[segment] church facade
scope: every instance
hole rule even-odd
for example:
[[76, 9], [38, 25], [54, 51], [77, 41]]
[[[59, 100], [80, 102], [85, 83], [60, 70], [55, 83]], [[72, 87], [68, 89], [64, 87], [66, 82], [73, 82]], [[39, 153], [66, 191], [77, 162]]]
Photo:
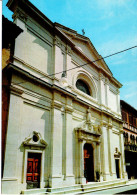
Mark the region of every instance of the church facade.
[[4, 69], [6, 77], [10, 78], [8, 85], [9, 87], [9, 106], [7, 126], [5, 132], [5, 139], [4, 162], [2, 184], [2, 189], [3, 193], [10, 193], [17, 194], [26, 190], [50, 188], [69, 186], [73, 186], [79, 184], [85, 184], [90, 182], [128, 179], [125, 169], [123, 134], [120, 106], [119, 89], [122, 85], [116, 80], [104, 60], [97, 60], [102, 58], [98, 53], [89, 39], [73, 30], [62, 25], [51, 21], [33, 5], [28, 1], [22, 0], [18, 1], [14, 0], [9, 0], [7, 4], [8, 8], [13, 12], [13, 19], [15, 24], [20, 27], [23, 31], [16, 39], [12, 61]]

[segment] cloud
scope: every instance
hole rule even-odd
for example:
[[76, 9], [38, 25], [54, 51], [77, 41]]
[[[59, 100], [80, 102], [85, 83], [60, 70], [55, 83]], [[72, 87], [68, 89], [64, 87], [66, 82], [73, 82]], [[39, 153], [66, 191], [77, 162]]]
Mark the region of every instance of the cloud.
[[125, 4], [125, 0], [97, 0], [98, 4], [103, 8], [106, 7], [104, 8], [108, 7], [111, 8], [109, 7], [117, 6], [121, 6]]
[[[99, 49], [99, 53], [100, 51], [101, 55], [105, 56], [119, 51], [126, 49], [133, 46], [137, 45], [137, 36], [132, 37], [128, 36], [126, 37], [124, 37], [119, 40], [115, 40], [117, 39], [115, 38], [112, 40], [104, 43], [99, 47], [98, 47]], [[135, 50], [136, 50], [136, 48], [131, 51], [133, 52], [130, 54], [135, 55], [136, 55], [137, 52], [135, 51], [132, 51]]]
[[125, 95], [125, 99], [128, 99], [136, 95], [137, 95], [137, 92], [132, 92], [134, 93], [127, 94]]

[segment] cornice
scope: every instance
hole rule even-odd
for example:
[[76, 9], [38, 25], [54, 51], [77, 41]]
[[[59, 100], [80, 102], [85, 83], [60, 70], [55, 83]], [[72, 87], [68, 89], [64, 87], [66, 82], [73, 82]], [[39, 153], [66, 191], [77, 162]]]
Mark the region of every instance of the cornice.
[[[37, 82], [47, 87], [60, 92], [65, 94], [73, 98], [74, 100], [79, 102], [87, 106], [92, 108], [97, 111], [103, 114], [107, 114], [106, 115], [111, 117], [118, 121], [119, 122], [123, 123], [124, 122], [120, 119], [116, 117], [115, 116], [113, 113], [110, 113], [95, 106], [83, 100], [78, 97], [77, 96], [77, 95], [71, 92], [67, 91], [67, 90], [56, 85], [55, 84], [53, 85], [39, 78], [38, 78], [35, 76], [26, 71], [15, 65], [11, 63], [5, 68], [5, 70], [10, 71], [16, 71], [20, 73]], [[24, 91], [21, 91], [20, 94], [21, 96], [21, 93]]]
[[11, 84], [10, 89], [11, 93], [18, 96], [22, 96], [22, 95], [24, 91], [23, 90], [16, 87], [12, 85]]

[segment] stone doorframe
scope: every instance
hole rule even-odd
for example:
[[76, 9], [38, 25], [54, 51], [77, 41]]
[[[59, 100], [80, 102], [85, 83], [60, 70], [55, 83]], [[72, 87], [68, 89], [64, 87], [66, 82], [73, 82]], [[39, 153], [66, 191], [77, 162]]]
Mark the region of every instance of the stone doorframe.
[[28, 153], [37, 153], [41, 154], [41, 161], [40, 178], [40, 188], [44, 188], [44, 163], [45, 149], [47, 145], [46, 141], [43, 139], [42, 138], [41, 134], [39, 132], [33, 131], [25, 140], [25, 142], [24, 140], [22, 144], [24, 147], [23, 161], [22, 178], [22, 184], [23, 184], [25, 189], [27, 189], [26, 175], [27, 171], [27, 167]]
[[[119, 151], [117, 147], [116, 146], [114, 154], [114, 158], [115, 162], [117, 160], [119, 160], [119, 175], [121, 179], [122, 177], [121, 172], [122, 174], [121, 165], [121, 152]], [[116, 170], [116, 166], [115, 164], [115, 168]], [[117, 173], [115, 174], [117, 175]], [[115, 177], [117, 178], [117, 176]]]
[[91, 144], [93, 148], [93, 152], [94, 160], [93, 158], [94, 164], [94, 176], [96, 181], [96, 171], [99, 171], [99, 173], [101, 169], [100, 152], [100, 138], [101, 134], [98, 132], [93, 130], [91, 131], [88, 130], [83, 128], [75, 128], [76, 144], [76, 178], [76, 183], [79, 184], [86, 184], [86, 178], [84, 176], [84, 144], [87, 143]]

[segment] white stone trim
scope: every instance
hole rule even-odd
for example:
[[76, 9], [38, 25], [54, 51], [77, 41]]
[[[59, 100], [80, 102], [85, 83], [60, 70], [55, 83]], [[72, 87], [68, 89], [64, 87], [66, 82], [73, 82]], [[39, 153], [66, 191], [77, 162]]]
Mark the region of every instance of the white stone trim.
[[94, 76], [89, 75], [86, 71], [82, 70], [80, 70], [76, 72], [73, 76], [72, 84], [75, 90], [77, 90], [76, 85], [76, 81], [81, 78], [83, 80], [87, 83], [88, 83], [89, 86], [89, 90], [92, 91], [92, 96], [90, 96], [96, 100], [97, 96], [97, 94], [98, 90], [94, 80], [93, 77]]
[[27, 188], [26, 177], [27, 169], [27, 165], [28, 153], [40, 153], [41, 155], [41, 164], [40, 179], [40, 188], [44, 188], [44, 157], [45, 151], [43, 150], [38, 150], [28, 149], [24, 149], [24, 153], [23, 166], [22, 182], [22, 183], [26, 185], [26, 189]]

